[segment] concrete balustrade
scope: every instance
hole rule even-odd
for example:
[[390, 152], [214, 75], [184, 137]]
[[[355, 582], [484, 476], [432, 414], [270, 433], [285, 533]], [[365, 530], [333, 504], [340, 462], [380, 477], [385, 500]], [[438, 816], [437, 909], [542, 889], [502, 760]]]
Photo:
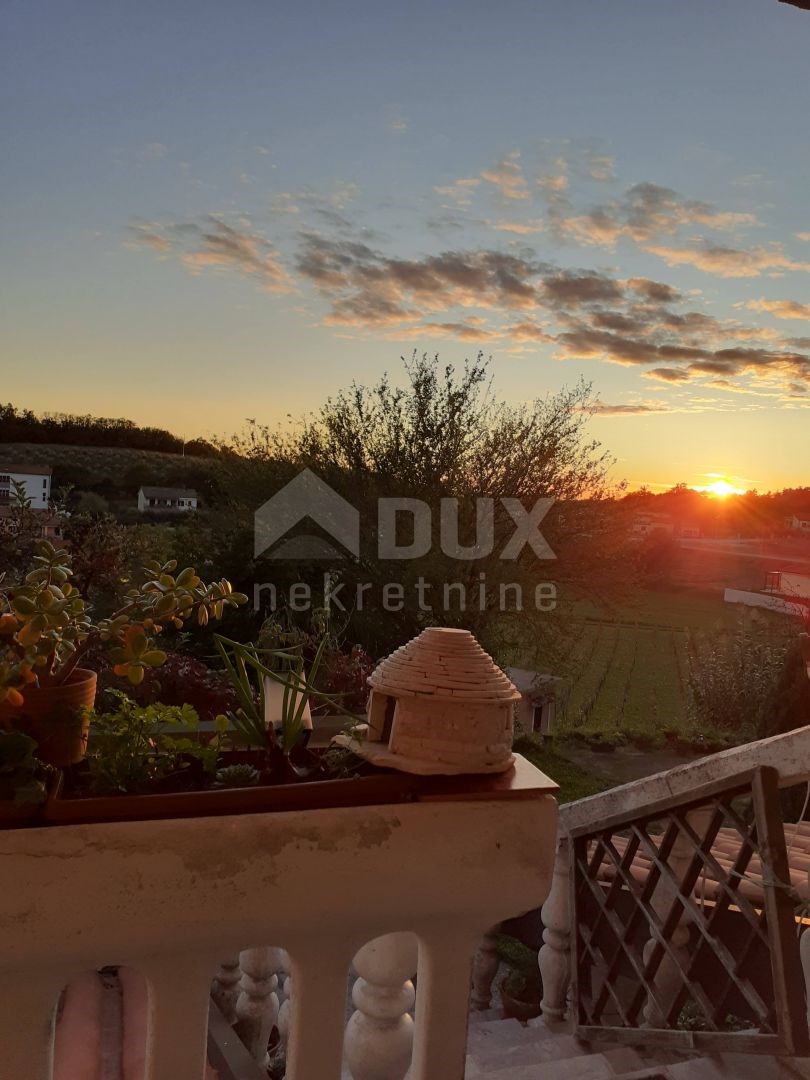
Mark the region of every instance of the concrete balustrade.
[[[353, 959], [363, 983], [355, 998], [358, 1015], [346, 1044], [357, 1080], [371, 1075], [360, 1042], [381, 1059], [405, 1060], [410, 1037], [409, 1015], [415, 944], [418, 949], [418, 982], [410, 1080], [462, 1080], [472, 955], [484, 932], [506, 918], [538, 906], [547, 894], [552, 872], [557, 815], [552, 783], [525, 762], [519, 762], [519, 784], [415, 803], [187, 820], [131, 822], [2, 831], [0, 844], [0, 1080], [52, 1080], [54, 1019], [60, 991], [79, 974], [117, 963], [142, 973], [148, 986], [145, 1080], [202, 1080], [206, 1072], [207, 1019], [212, 979], [216, 998], [252, 1031], [257, 1054], [277, 1008], [275, 979], [285, 960], [276, 950], [255, 945], [269, 940], [289, 951], [293, 996], [283, 1003], [288, 1030], [288, 1080], [339, 1080], [343, 1066], [347, 974]], [[390, 1028], [396, 1044], [384, 1045]]]

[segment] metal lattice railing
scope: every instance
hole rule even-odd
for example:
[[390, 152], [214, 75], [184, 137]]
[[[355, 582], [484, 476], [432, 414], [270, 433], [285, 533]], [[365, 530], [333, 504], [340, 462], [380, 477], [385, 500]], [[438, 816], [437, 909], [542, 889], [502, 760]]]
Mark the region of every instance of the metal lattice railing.
[[[586, 1035], [608, 1030], [629, 1040], [676, 1042], [768, 1052], [799, 1053], [807, 1046], [804, 994], [794, 910], [798, 901], [790, 883], [775, 769], [761, 768], [658, 803], [651, 807], [572, 831], [572, 895], [574, 916], [574, 999], [579, 1033]], [[722, 857], [714, 848], [722, 840]]]

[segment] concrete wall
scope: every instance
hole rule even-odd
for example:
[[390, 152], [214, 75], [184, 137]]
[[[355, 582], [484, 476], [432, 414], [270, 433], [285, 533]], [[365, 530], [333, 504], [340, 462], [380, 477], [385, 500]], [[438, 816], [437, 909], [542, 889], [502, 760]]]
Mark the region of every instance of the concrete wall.
[[731, 603], [740, 603], [747, 606], [763, 608], [779, 613], [801, 617], [806, 613], [804, 605], [766, 594], [745, 591], [736, 589], [726, 588], [724, 592], [724, 601]]

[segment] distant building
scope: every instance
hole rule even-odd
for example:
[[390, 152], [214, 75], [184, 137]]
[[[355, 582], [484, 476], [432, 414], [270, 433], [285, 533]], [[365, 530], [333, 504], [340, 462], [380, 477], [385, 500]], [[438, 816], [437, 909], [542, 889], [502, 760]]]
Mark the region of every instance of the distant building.
[[633, 524], [633, 534], [642, 537], [651, 535], [655, 533], [664, 533], [668, 535], [675, 535], [675, 525], [672, 518], [666, 514], [650, 512], [636, 514]]
[[679, 527], [678, 532], [679, 537], [685, 539], [695, 539], [703, 537], [702, 530], [699, 525], [692, 523], [684, 523]]
[[699, 525], [694, 522], [678, 522], [671, 515], [657, 512], [642, 512], [636, 514], [633, 523], [632, 531], [634, 536], [642, 538], [655, 534], [688, 539], [702, 538], [702, 531]]
[[764, 591], [773, 595], [778, 595], [789, 599], [810, 600], [810, 575], [780, 571], [771, 571], [766, 574]]
[[51, 491], [51, 468], [46, 466], [0, 463], [0, 507], [9, 506], [13, 500], [15, 482], [23, 487], [33, 510], [45, 510], [49, 507]]
[[517, 668], [507, 668], [505, 672], [521, 694], [521, 699], [515, 704], [515, 718], [525, 733], [539, 733], [545, 737], [550, 737], [553, 733], [556, 716], [556, 685], [561, 681], [558, 676]]
[[810, 534], [810, 517], [806, 516], [801, 516], [793, 515], [785, 520], [789, 528], [804, 532]]
[[198, 496], [196, 490], [166, 487], [140, 487], [138, 494], [138, 509], [143, 513], [181, 513], [196, 510], [198, 506]]
[[[61, 517], [49, 509], [32, 509], [31, 512], [33, 525], [39, 537], [50, 540], [61, 540], [63, 535], [63, 521]], [[19, 519], [17, 509], [7, 504], [0, 504], [0, 533], [8, 533], [17, 531]]]

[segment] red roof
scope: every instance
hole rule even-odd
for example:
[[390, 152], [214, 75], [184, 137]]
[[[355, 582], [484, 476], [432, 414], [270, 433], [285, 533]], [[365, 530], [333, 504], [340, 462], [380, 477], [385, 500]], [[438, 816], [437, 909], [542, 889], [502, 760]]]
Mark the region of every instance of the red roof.
[[[62, 522], [62, 518], [55, 512], [49, 509], [43, 508], [30, 508], [28, 512], [35, 515], [36, 519], [41, 519], [41, 523], [47, 524], [56, 524]], [[0, 520], [10, 519], [17, 510], [17, 508], [6, 505], [0, 505]]]
[[49, 466], [36, 465], [30, 464], [26, 465], [20, 464], [11, 464], [0, 462], [0, 474], [8, 473], [13, 474], [33, 475], [40, 476], [50, 476], [53, 469]]

